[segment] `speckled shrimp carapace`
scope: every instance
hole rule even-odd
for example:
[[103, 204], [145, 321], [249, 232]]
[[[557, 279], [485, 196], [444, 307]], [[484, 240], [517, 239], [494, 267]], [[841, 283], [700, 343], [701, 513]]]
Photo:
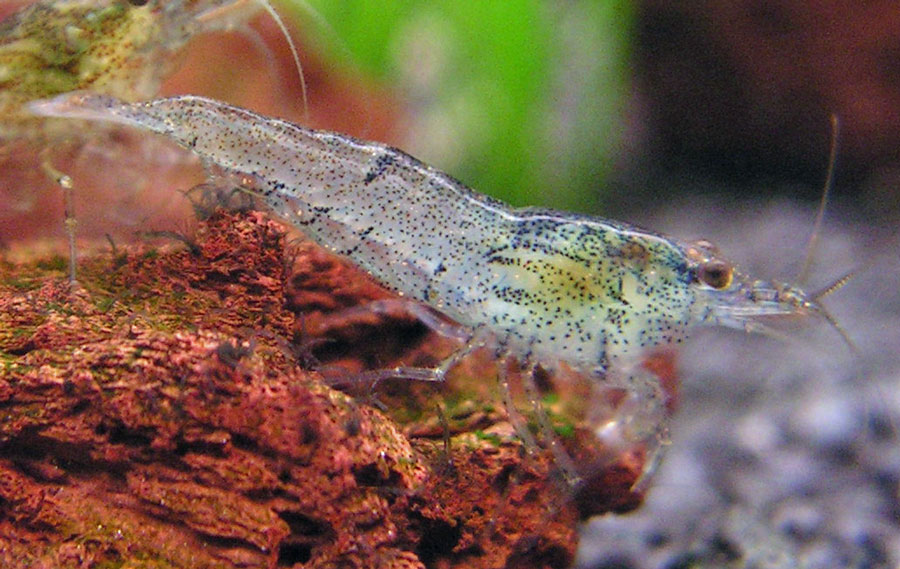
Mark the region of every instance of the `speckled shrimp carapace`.
[[790, 286], [753, 280], [735, 270], [708, 242], [687, 244], [619, 222], [548, 210], [516, 209], [472, 191], [459, 182], [395, 148], [334, 133], [312, 130], [199, 97], [178, 97], [132, 104], [88, 94], [67, 96], [31, 106], [38, 114], [115, 121], [162, 133], [197, 154], [223, 179], [213, 182], [239, 186], [261, 197], [266, 206], [324, 247], [346, 257], [401, 294], [429, 306], [469, 329], [480, 344], [493, 342], [501, 356], [511, 356], [528, 370], [537, 365], [549, 370], [561, 362], [582, 375], [607, 380], [630, 389], [638, 381], [635, 362], [646, 349], [682, 341], [695, 324], [717, 324], [751, 330], [765, 328], [757, 317], [773, 315], [827, 315], [815, 299]]

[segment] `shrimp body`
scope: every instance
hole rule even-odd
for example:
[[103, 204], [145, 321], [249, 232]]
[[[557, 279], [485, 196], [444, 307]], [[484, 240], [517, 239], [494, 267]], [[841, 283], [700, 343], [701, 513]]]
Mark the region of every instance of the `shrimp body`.
[[185, 96], [131, 104], [88, 94], [66, 96], [30, 106], [38, 114], [119, 122], [160, 133], [197, 154], [228, 183], [260, 196], [268, 208], [323, 246], [346, 257], [401, 294], [425, 303], [468, 328], [487, 328], [508, 353], [526, 361], [550, 365], [563, 361], [575, 370], [596, 376], [649, 348], [683, 341], [692, 326], [707, 323], [753, 329], [756, 316], [815, 313], [819, 307], [800, 290], [786, 285], [753, 280], [735, 270], [706, 242], [690, 245], [619, 222], [550, 210], [516, 209], [474, 192], [449, 176], [392, 147], [330, 132], [312, 130], [204, 98]]

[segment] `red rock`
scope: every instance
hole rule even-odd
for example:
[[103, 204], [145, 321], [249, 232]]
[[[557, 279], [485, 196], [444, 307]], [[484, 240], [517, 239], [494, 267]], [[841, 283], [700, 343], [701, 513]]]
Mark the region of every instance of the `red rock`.
[[[445, 387], [389, 381], [371, 396], [387, 402], [388, 414], [331, 388], [299, 358], [309, 347], [296, 347], [301, 322], [320, 318], [322, 334], [343, 333], [348, 351], [339, 357], [366, 370], [371, 354], [434, 361], [437, 346], [407, 315], [341, 319], [330, 312], [388, 294], [349, 266], [305, 245], [292, 252], [279, 225], [256, 213], [215, 216], [190, 237], [191, 248], [130, 249], [114, 261], [102, 255], [81, 262], [81, 290], [69, 292], [62, 273], [35, 265], [0, 265], [0, 565], [6, 567], [89, 567], [140, 560], [144, 567], [346, 567], [423, 568], [566, 567], [573, 560], [578, 517], [636, 502], [628, 489], [641, 470], [640, 457], [608, 474], [618, 480], [584, 512], [560, 489], [553, 460], [542, 451], [529, 456], [518, 439], [500, 436], [505, 415], [501, 405], [472, 399], [497, 383], [478, 374], [491, 363], [474, 363]], [[447, 397], [445, 420], [434, 408]], [[448, 428], [423, 429], [430, 420]]]

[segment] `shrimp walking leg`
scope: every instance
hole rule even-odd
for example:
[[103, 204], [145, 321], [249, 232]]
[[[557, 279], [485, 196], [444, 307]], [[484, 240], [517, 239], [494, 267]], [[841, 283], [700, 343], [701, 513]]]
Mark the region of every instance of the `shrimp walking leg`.
[[465, 343], [469, 341], [473, 334], [468, 328], [449, 321], [442, 317], [431, 308], [417, 301], [401, 298], [389, 298], [374, 301], [340, 311], [338, 317], [348, 317], [363, 314], [375, 314], [383, 316], [391, 316], [400, 313], [405, 313], [411, 315], [430, 330], [445, 338]]
[[504, 405], [511, 424], [517, 435], [524, 443], [529, 452], [533, 452], [540, 447], [537, 440], [528, 428], [526, 419], [519, 411], [516, 405], [511, 382], [511, 375], [509, 370], [510, 358], [508, 354], [504, 354], [499, 360], [498, 367], [498, 372], [501, 392]]
[[578, 473], [578, 469], [572, 458], [564, 448], [541, 401], [538, 388], [536, 384], [535, 375], [538, 371], [538, 365], [529, 365], [527, 370], [521, 372], [523, 389], [532, 406], [542, 432], [546, 439], [546, 443], [553, 455], [564, 479], [569, 487], [573, 488], [578, 486], [582, 480]]
[[480, 329], [472, 333], [463, 345], [433, 368], [402, 366], [391, 368], [368, 371], [356, 374], [349, 377], [339, 378], [329, 380], [336, 384], [353, 383], [368, 383], [375, 384], [388, 379], [402, 379], [440, 383], [445, 381], [447, 374], [473, 352], [486, 346], [488, 338], [485, 329]]
[[[582, 482], [578, 468], [565, 449], [561, 446], [543, 407], [535, 395], [536, 387], [528, 387], [527, 382], [534, 382], [533, 374], [535, 370], [534, 366], [528, 366], [525, 370], [520, 365], [514, 374], [509, 371], [514, 359], [510, 353], [504, 353], [498, 360], [498, 374], [502, 399], [509, 421], [516, 435], [522, 442], [526, 450], [532, 458], [545, 446], [549, 446], [556, 463], [560, 477], [555, 480], [561, 493], [569, 496]], [[519, 409], [514, 391], [514, 384], [512, 380], [517, 377], [520, 381], [519, 386], [523, 396], [534, 406], [544, 436], [548, 439], [546, 445], [542, 444], [529, 427], [529, 420]]]

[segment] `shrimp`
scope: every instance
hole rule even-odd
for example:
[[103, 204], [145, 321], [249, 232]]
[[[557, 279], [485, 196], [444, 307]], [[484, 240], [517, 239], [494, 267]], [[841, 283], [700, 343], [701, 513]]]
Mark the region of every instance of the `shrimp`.
[[[716, 325], [756, 332], [768, 332], [765, 317], [792, 315], [819, 318], [838, 326], [817, 297], [791, 285], [754, 279], [739, 270], [706, 241], [686, 243], [621, 222], [577, 214], [531, 208], [517, 209], [471, 190], [458, 181], [395, 148], [331, 132], [312, 130], [201, 97], [183, 96], [131, 104], [92, 94], [75, 94], [29, 105], [39, 115], [112, 121], [159, 133], [197, 154], [214, 175], [213, 184], [239, 188], [258, 197], [269, 210], [330, 251], [347, 258], [399, 294], [455, 321], [464, 331], [464, 346], [435, 369], [401, 368], [385, 370], [383, 375], [440, 381], [468, 352], [485, 347], [494, 348], [502, 381], [507, 384], [507, 363], [516, 362], [523, 373], [526, 392], [535, 392], [535, 370], [569, 369], [599, 385], [613, 385], [635, 394], [633, 414], [642, 416], [627, 439], [660, 441], [664, 435], [660, 380], [637, 363], [648, 350], [683, 342], [696, 326]], [[597, 438], [608, 441], [610, 422], [599, 418], [592, 423]]]
[[[252, 18], [262, 8], [267, 9], [290, 42], [290, 37], [274, 10], [263, 0], [44, 0], [21, 9], [0, 24], [0, 142], [27, 140], [47, 149], [73, 139], [84, 142], [86, 135], [66, 121], [46, 121], [28, 112], [25, 105], [30, 101], [78, 90], [88, 90], [132, 101], [150, 98], [157, 94], [162, 80], [175, 69], [179, 51], [195, 34], [235, 28]], [[70, 241], [70, 279], [75, 280], [74, 221], [72, 212], [71, 179], [51, 166], [49, 158], [43, 155], [43, 169], [66, 190], [67, 225]], [[295, 47], [290, 43], [292, 53], [299, 72], [300, 66]]]

